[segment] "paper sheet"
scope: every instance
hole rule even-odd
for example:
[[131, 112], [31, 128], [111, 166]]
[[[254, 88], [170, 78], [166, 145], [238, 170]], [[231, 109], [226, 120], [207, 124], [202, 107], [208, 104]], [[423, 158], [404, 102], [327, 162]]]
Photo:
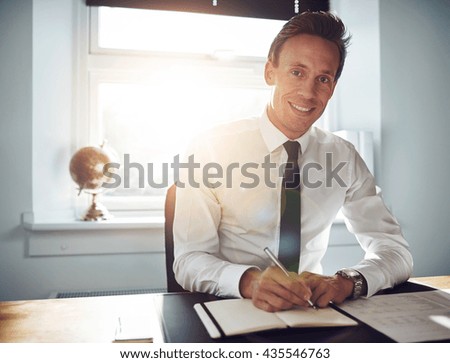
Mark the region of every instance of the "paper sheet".
[[114, 342], [119, 343], [129, 342], [132, 343], [149, 343], [153, 342], [152, 322], [150, 317], [142, 315], [126, 315], [118, 317], [116, 329]]
[[374, 296], [368, 299], [361, 299], [347, 302], [339, 307], [355, 317], [398, 342], [413, 342], [430, 341], [450, 339], [450, 294], [443, 291], [429, 291], [425, 292], [407, 293], [398, 294]]

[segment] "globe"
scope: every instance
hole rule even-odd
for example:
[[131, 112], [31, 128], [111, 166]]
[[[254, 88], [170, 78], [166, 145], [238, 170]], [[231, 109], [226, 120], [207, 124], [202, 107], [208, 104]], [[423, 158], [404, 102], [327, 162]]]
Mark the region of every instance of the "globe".
[[103, 183], [109, 182], [110, 178], [105, 175], [104, 172], [105, 165], [114, 161], [110, 154], [101, 147], [89, 146], [87, 147], [83, 147], [74, 154], [70, 162], [70, 173], [72, 178], [78, 186], [80, 191], [89, 191], [93, 193], [97, 193], [101, 191]]
[[108, 182], [112, 179], [103, 172], [107, 170], [112, 173], [112, 168], [108, 167], [108, 163], [116, 162], [116, 158], [112, 150], [105, 148], [105, 142], [101, 147], [93, 146], [89, 146], [81, 148], [72, 156], [69, 168], [71, 177], [78, 186], [79, 194], [84, 191], [92, 195], [92, 202], [90, 207], [83, 218], [86, 221], [95, 221], [108, 219], [112, 217], [105, 207], [96, 201], [96, 196], [103, 191], [103, 184]]

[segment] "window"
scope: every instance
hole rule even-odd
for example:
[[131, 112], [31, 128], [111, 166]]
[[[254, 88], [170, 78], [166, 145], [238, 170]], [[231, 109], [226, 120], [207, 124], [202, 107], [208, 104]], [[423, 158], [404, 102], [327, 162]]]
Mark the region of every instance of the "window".
[[220, 123], [262, 113], [271, 93], [263, 78], [263, 72], [268, 50], [273, 39], [286, 21], [162, 11], [100, 7], [91, 7], [90, 50], [88, 60], [89, 86], [89, 144], [100, 144], [105, 140], [116, 153], [121, 166], [117, 172], [121, 182], [117, 188], [107, 190], [101, 198], [109, 209], [139, 210], [162, 209], [166, 188], [174, 182], [170, 166], [167, 173], [162, 165], [173, 162], [175, 156], [181, 153], [192, 136], [202, 129]]

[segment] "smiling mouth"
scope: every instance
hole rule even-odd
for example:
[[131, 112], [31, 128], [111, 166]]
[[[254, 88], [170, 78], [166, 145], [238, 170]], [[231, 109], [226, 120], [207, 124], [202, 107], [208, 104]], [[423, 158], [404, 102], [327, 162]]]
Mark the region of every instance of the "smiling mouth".
[[306, 112], [310, 112], [313, 108], [312, 107], [310, 108], [302, 107], [293, 103], [290, 103], [291, 106], [295, 109], [301, 112], [308, 113]]

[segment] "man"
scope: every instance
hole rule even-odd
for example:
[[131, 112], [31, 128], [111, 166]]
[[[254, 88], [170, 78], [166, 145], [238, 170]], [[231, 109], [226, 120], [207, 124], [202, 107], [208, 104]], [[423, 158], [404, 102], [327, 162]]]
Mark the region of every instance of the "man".
[[[195, 168], [193, 173], [186, 171], [180, 175], [174, 224], [175, 256], [174, 269], [177, 280], [185, 289], [226, 296], [251, 298], [255, 306], [268, 311], [284, 310], [297, 306], [308, 306], [308, 300], [319, 307], [326, 307], [330, 301], [340, 303], [346, 299], [372, 295], [381, 289], [391, 287], [408, 279], [412, 269], [412, 258], [397, 222], [387, 209], [377, 191], [373, 177], [352, 145], [332, 134], [311, 126], [322, 114], [334, 91], [343, 68], [349, 39], [341, 20], [332, 14], [305, 12], [291, 19], [283, 28], [272, 43], [265, 69], [265, 81], [273, 88], [272, 97], [262, 117], [238, 121], [209, 130], [195, 141], [187, 154]], [[354, 233], [365, 252], [365, 258], [354, 266], [339, 271], [333, 276], [323, 276], [320, 262], [327, 249], [330, 227], [341, 206], [349, 230]], [[299, 211], [298, 249], [289, 256], [296, 258], [298, 267], [287, 275], [279, 268], [272, 265], [264, 251], [266, 246], [276, 254], [281, 254], [285, 218]], [[297, 162], [301, 168], [301, 206], [285, 213], [288, 202], [283, 176]], [[295, 152], [288, 151], [287, 140], [294, 146]]]

